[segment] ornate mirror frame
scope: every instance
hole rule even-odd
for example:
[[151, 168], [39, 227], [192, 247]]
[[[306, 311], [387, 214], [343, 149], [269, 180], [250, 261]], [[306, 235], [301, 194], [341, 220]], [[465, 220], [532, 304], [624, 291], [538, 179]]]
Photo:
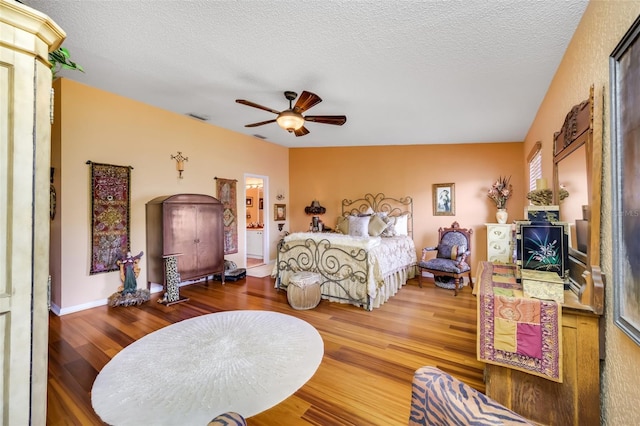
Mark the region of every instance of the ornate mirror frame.
[[560, 131], [554, 134], [553, 186], [554, 190], [554, 203], [562, 209], [562, 205], [559, 199], [560, 185], [558, 172], [560, 163], [582, 146], [586, 147], [586, 174], [588, 203], [585, 207], [584, 217], [587, 221], [586, 244], [586, 252], [579, 251], [574, 246], [569, 249], [569, 271], [571, 289], [577, 296], [580, 303], [589, 307], [597, 314], [602, 314], [604, 310], [604, 284], [600, 266], [600, 222], [602, 166], [602, 140], [593, 138], [594, 100], [594, 87], [591, 86], [588, 99], [573, 107], [566, 116], [564, 123]]

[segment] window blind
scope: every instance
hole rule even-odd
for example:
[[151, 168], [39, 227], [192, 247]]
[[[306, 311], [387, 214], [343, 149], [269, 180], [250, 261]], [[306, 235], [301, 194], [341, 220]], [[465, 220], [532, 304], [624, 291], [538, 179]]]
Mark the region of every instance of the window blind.
[[528, 157], [529, 169], [529, 191], [532, 191], [536, 189], [536, 180], [542, 178], [542, 162], [541, 143], [539, 140], [535, 145]]

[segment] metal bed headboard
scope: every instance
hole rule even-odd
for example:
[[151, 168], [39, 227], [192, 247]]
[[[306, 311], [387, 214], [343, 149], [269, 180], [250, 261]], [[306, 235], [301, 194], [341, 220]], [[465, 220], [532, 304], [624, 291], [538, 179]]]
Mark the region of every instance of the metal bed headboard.
[[363, 214], [371, 208], [374, 212], [387, 212], [389, 216], [399, 216], [405, 213], [408, 213], [408, 233], [411, 238], [413, 237], [413, 201], [412, 197], [408, 196], [397, 199], [396, 198], [386, 197], [382, 192], [375, 195], [368, 193], [362, 198], [353, 200], [347, 199], [342, 199], [342, 215], [349, 214]]

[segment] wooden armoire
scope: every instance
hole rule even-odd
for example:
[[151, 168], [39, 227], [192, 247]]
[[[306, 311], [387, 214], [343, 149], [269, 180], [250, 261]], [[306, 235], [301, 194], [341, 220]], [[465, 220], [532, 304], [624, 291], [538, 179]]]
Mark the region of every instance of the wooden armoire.
[[52, 112], [52, 75], [47, 53], [58, 48], [66, 36], [65, 32], [49, 17], [25, 5], [9, 0], [0, 0], [0, 242], [0, 342], [0, 425], [42, 425], [46, 423], [49, 319], [49, 247], [51, 220], [50, 215], [50, 187]]
[[197, 194], [176, 194], [178, 195], [163, 196], [150, 200], [146, 205], [146, 236], [147, 274], [148, 288], [152, 282], [165, 285], [163, 256], [178, 254], [178, 270], [181, 282], [203, 278], [216, 274], [224, 274], [223, 204], [212, 196]]

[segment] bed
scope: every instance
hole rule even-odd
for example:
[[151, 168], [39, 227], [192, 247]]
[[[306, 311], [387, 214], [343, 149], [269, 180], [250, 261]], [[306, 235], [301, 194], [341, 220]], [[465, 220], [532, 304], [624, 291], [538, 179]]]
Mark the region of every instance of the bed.
[[370, 310], [379, 307], [399, 291], [408, 279], [415, 277], [416, 251], [413, 241], [413, 202], [411, 197], [395, 199], [380, 193], [375, 195], [369, 194], [355, 200], [342, 200], [342, 213], [338, 220], [337, 232], [305, 232], [289, 234], [282, 239], [278, 246], [276, 262], [273, 273], [276, 289], [286, 289], [292, 274], [301, 271], [309, 271], [319, 273], [321, 277], [321, 297], [333, 302], [348, 303]]

